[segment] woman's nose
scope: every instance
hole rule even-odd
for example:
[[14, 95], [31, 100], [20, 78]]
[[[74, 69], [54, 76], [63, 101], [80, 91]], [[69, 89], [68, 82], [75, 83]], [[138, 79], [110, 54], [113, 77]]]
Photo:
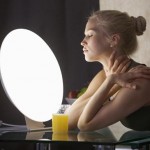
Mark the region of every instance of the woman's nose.
[[84, 46], [86, 43], [85, 38], [81, 41], [81, 45]]

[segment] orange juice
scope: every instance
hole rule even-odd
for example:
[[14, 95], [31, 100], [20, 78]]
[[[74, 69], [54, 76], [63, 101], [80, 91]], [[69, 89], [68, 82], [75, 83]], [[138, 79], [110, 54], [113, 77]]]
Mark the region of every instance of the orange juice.
[[52, 136], [52, 140], [55, 141], [68, 141], [68, 133], [53, 133]]
[[52, 131], [56, 133], [63, 133], [68, 132], [68, 115], [64, 114], [53, 114], [52, 117]]

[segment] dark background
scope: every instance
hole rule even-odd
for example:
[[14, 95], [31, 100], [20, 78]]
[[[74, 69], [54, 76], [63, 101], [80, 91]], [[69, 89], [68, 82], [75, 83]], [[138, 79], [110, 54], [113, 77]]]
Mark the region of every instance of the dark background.
[[[63, 103], [67, 103], [64, 99], [67, 95], [70, 90], [74, 90], [79, 89], [86, 85], [101, 68], [101, 65], [97, 63], [88, 63], [86, 62], [82, 53], [82, 47], [79, 45], [84, 35], [84, 30], [87, 19], [91, 12], [99, 9], [99, 0], [0, 0], [0, 44], [1, 44], [5, 36], [11, 31], [18, 28], [23, 28], [31, 30], [36, 33], [43, 38], [53, 51], [59, 62], [62, 71], [64, 86], [64, 94]], [[4, 92], [1, 83], [0, 86], [0, 120], [8, 123], [19, 124], [24, 124], [24, 118], [22, 114], [18, 111], [8, 99]]]

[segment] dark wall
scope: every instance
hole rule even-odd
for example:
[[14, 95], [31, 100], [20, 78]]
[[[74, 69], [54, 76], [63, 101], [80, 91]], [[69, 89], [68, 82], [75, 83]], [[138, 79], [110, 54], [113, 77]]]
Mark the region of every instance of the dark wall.
[[[100, 65], [96, 63], [87, 63], [84, 59], [82, 52], [82, 47], [79, 45], [84, 35], [84, 29], [87, 18], [92, 11], [99, 9], [99, 0], [1, 0], [0, 3], [0, 44], [4, 38], [11, 30], [19, 28], [25, 28], [31, 30], [41, 36], [47, 43], [51, 48], [56, 56], [60, 64], [63, 76], [64, 86], [64, 98], [70, 90], [79, 89], [92, 79], [96, 72], [101, 69]], [[0, 83], [0, 120], [11, 123], [24, 123], [24, 118], [20, 112], [13, 106], [6, 96]], [[65, 99], [63, 102], [65, 103]]]

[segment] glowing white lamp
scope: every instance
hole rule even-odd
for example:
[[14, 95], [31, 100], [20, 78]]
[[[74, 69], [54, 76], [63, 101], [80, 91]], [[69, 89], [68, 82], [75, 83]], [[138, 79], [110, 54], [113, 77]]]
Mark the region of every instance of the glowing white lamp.
[[36, 34], [26, 29], [17, 29], [12, 31], [7, 35], [2, 43], [0, 54], [0, 71], [2, 84], [5, 91], [7, 95], [11, 101], [18, 109], [21, 112], [27, 117], [32, 120], [40, 122], [44, 122], [50, 120], [52, 116], [52, 113], [56, 113], [60, 106], [62, 102], [63, 94], [63, 81], [60, 67], [56, 58], [52, 51], [46, 43]]

